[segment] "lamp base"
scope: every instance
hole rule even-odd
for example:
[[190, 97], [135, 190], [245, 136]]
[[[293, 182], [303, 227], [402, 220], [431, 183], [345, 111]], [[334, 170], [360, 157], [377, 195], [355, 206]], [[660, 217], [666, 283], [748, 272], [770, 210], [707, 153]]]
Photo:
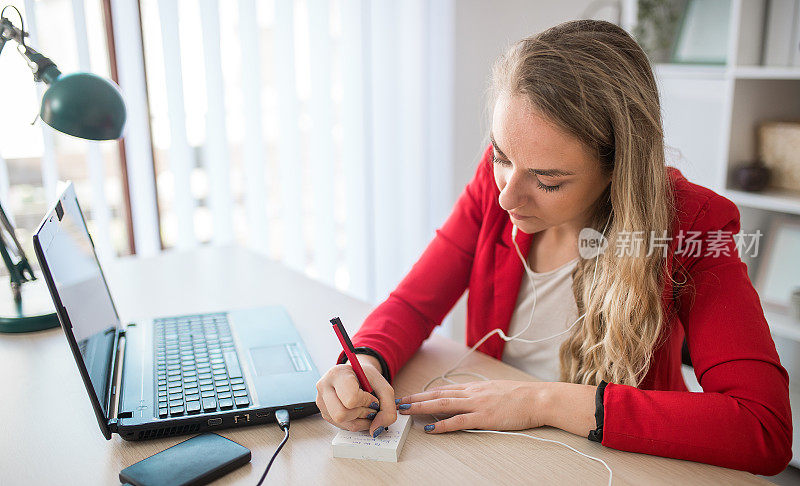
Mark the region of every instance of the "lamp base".
[[0, 333], [17, 333], [32, 332], [49, 329], [59, 326], [59, 320], [56, 313], [33, 315], [21, 317], [0, 317]]
[[4, 292], [0, 288], [0, 333], [16, 333], [33, 332], [53, 328], [59, 326], [59, 320], [57, 315], [54, 311], [54, 306], [45, 281], [41, 279], [26, 282], [20, 287], [22, 299], [22, 308], [16, 306], [13, 300], [10, 289]]

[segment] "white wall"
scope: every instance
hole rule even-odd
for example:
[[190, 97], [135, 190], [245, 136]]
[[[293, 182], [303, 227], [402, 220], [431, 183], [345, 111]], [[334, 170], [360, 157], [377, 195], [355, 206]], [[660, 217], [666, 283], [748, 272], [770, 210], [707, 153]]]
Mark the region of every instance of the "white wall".
[[578, 18], [591, 2], [590, 0], [565, 0], [556, 2], [539, 0], [502, 0], [489, 2], [484, 0], [460, 0], [456, 2], [455, 23], [455, 65], [454, 88], [455, 92], [454, 125], [454, 161], [453, 194], [457, 197], [472, 176], [477, 163], [488, 141], [489, 113], [486, 107], [486, 93], [491, 65], [505, 50], [509, 45], [525, 37], [542, 31], [559, 23]]
[[[564, 0], [556, 2], [540, 0], [500, 0], [496, 1], [474, 0], [458, 0], [455, 4], [455, 25], [454, 122], [452, 193], [455, 201], [471, 178], [484, 149], [488, 143], [489, 113], [486, 104], [486, 94], [491, 66], [495, 60], [512, 43], [562, 22], [579, 18], [591, 1], [587, 0]], [[464, 340], [465, 306], [463, 298], [452, 312], [452, 321], [445, 326], [444, 332], [460, 342]], [[609, 10], [605, 9], [593, 18], [605, 18]]]

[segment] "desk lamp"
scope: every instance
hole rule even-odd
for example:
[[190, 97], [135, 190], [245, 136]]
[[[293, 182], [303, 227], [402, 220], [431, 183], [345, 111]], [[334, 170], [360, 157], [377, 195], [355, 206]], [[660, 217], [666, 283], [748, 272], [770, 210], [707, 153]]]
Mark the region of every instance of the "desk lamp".
[[[99, 76], [89, 73], [76, 73], [64, 75], [59, 71], [54, 62], [26, 44], [25, 39], [29, 34], [24, 31], [24, 22], [18, 9], [10, 4], [0, 11], [0, 53], [7, 41], [12, 40], [18, 44], [18, 50], [33, 71], [34, 82], [43, 82], [49, 86], [43, 95], [39, 116], [47, 124], [58, 131], [80, 138], [99, 141], [117, 139], [121, 137], [126, 118], [125, 105], [117, 85]], [[59, 325], [55, 312], [28, 316], [23, 311], [21, 289], [23, 283], [37, 279], [15, 235], [14, 229], [0, 203], [0, 255], [10, 274], [10, 283], [17, 315], [13, 317], [0, 317], [0, 332], [7, 333], [27, 332], [48, 329]], [[20, 28], [15, 27], [4, 15], [8, 8], [15, 10], [20, 20]]]

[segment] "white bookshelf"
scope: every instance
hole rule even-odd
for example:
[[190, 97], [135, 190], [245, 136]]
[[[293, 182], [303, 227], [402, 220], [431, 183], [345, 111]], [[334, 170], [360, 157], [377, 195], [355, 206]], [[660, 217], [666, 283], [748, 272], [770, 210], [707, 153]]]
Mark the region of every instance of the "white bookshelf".
[[788, 192], [775, 189], [756, 193], [733, 189], [725, 189], [722, 194], [723, 195], [738, 205], [758, 209], [791, 214], [800, 215], [800, 199], [794, 194]]
[[769, 323], [773, 336], [780, 337], [797, 341], [800, 341], [800, 322], [790, 316], [784, 312], [765, 310], [765, 316]]
[[659, 63], [654, 66], [656, 75], [664, 77], [680, 77], [688, 79], [734, 79], [771, 80], [800, 80], [800, 68], [796, 67], [752, 66], [727, 66], [711, 65], [671, 64]]
[[794, 67], [753, 66], [737, 66], [729, 72], [729, 76], [738, 79], [754, 79], [769, 80], [773, 79], [780, 80], [800, 80], [800, 68]]
[[[710, 188], [734, 202], [742, 209], [742, 229], [748, 229], [747, 215], [757, 212], [756, 223], [768, 239], [769, 221], [776, 216], [787, 215], [800, 216], [800, 192], [770, 188], [760, 192], [747, 192], [737, 187], [732, 177], [737, 167], [757, 159], [756, 131], [761, 122], [772, 120], [800, 120], [800, 67], [761, 66], [752, 64], [752, 54], [759, 50], [761, 31], [752, 27], [757, 24], [757, 2], [749, 0], [732, 0], [726, 65], [699, 65], [657, 64], [653, 68], [660, 87], [666, 144], [680, 151], [668, 156], [668, 163], [679, 168], [689, 180]], [[781, 332], [781, 336], [800, 342], [800, 323], [777, 319], [776, 325], [797, 332]], [[757, 257], [747, 263], [756, 266], [760, 263]]]
[[[736, 186], [733, 176], [736, 168], [757, 159], [756, 130], [761, 122], [772, 120], [800, 120], [800, 67], [753, 66], [754, 53], [759, 52], [761, 29], [756, 13], [758, 3], [750, 0], [732, 0], [726, 65], [692, 65], [658, 64], [653, 67], [660, 89], [666, 145], [678, 150], [668, 152], [668, 164], [676, 166], [690, 181], [708, 187], [731, 200], [741, 209], [743, 231], [759, 229], [765, 234], [761, 244], [766, 244], [770, 221], [777, 217], [800, 216], [800, 192], [772, 189], [756, 193], [744, 191]], [[791, 375], [800, 364], [800, 322], [787, 314], [768, 310], [765, 314], [783, 364]], [[800, 428], [800, 393], [794, 387], [791, 399], [794, 406], [795, 452], [791, 465], [800, 468], [800, 444], [797, 439]], [[763, 249], [756, 258], [746, 260], [751, 270], [759, 265]]]
[[721, 79], [727, 76], [728, 68], [725, 66], [707, 65], [676, 64], [654, 64], [654, 72], [657, 77], [662, 78], [702, 79]]

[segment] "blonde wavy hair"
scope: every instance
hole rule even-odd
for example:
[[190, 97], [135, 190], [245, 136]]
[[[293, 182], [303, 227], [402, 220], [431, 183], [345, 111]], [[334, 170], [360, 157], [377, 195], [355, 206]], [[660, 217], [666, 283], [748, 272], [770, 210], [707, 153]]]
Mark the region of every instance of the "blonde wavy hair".
[[578, 20], [561, 24], [513, 44], [493, 65], [490, 102], [492, 108], [500, 93], [524, 97], [542, 115], [573, 135], [596, 153], [603, 172], [611, 175], [611, 182], [597, 202], [590, 225], [599, 232], [607, 224], [608, 247], [598, 258], [596, 284], [591, 288], [595, 259], [581, 259], [573, 274], [573, 290], [579, 313], [587, 315], [574, 329], [560, 348], [561, 381], [595, 385], [602, 381], [638, 386], [648, 371], [654, 350], [659, 343], [666, 319], [662, 306], [666, 259], [660, 249], [648, 254], [646, 242], [634, 255], [618, 254], [617, 243], [620, 234], [640, 235], [644, 242], [650, 241], [650, 235], [671, 237], [674, 203], [665, 165], [663, 133], [658, 90], [647, 56], [633, 38], [617, 25], [604, 21]]

